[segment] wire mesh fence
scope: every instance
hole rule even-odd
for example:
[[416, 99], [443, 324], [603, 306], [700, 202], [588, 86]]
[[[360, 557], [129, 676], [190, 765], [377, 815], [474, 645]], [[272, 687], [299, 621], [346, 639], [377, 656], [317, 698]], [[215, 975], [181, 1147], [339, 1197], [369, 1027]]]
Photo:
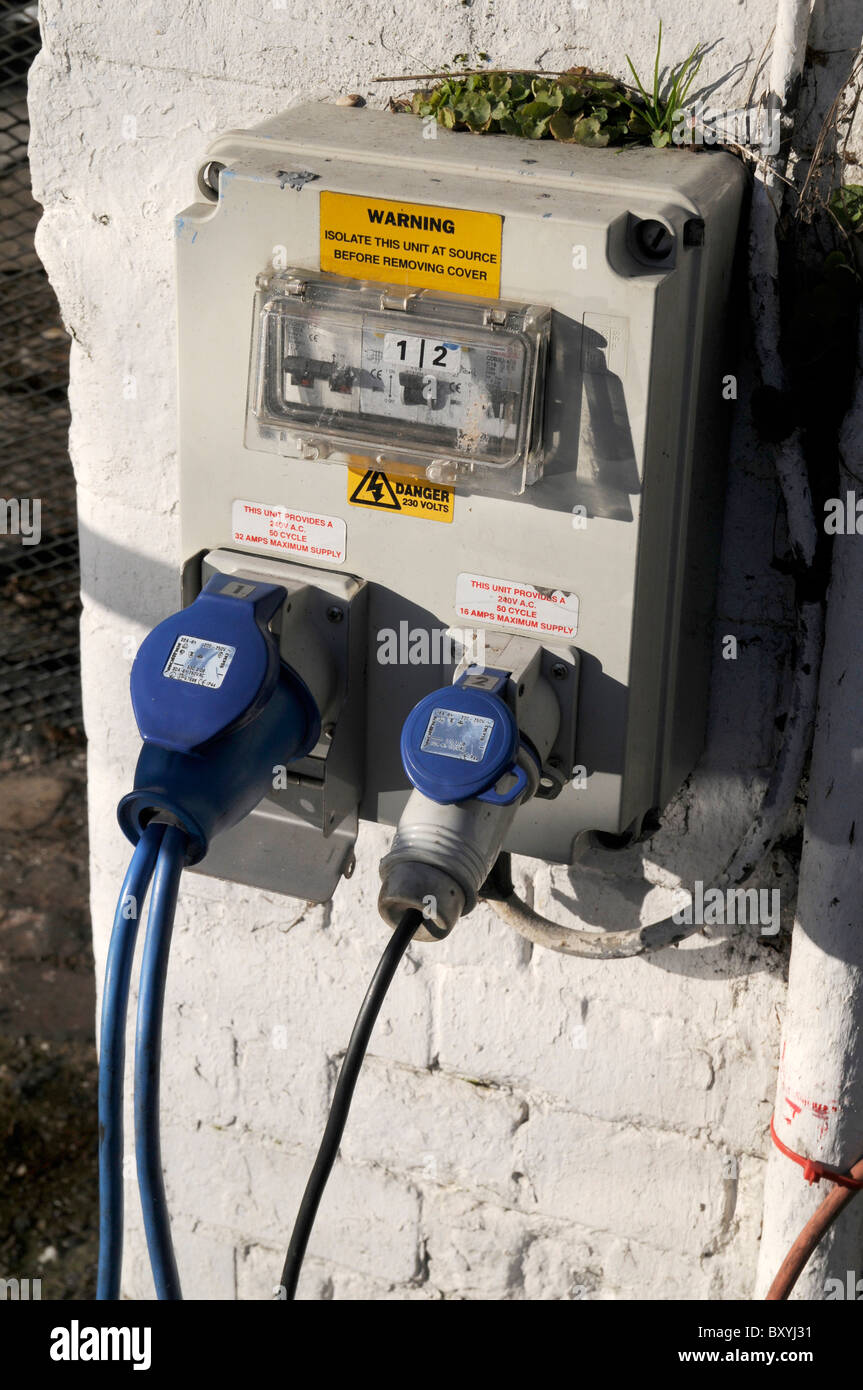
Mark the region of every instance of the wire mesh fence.
[[51, 287], [35, 252], [34, 234], [41, 210], [31, 196], [28, 156], [27, 72], [40, 47], [36, 4], [0, 0], [0, 961], [0, 1275], [44, 1282], [43, 1299], [93, 1297], [97, 1234], [95, 999], [87, 895], [87, 838], [78, 651], [79, 577], [74, 481], [68, 457], [68, 341]]
[[0, 755], [8, 759], [33, 745], [79, 735], [81, 719], [78, 649], [79, 585], [74, 481], [68, 457], [68, 338], [60, 320], [56, 299], [33, 246], [40, 209], [32, 198], [28, 157], [27, 72], [41, 45], [35, 4], [0, 0]]

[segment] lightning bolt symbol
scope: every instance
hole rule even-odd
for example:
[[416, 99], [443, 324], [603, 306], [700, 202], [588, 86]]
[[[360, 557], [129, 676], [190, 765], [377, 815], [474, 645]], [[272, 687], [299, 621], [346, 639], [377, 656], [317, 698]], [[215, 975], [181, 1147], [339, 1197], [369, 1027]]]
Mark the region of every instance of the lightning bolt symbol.
[[375, 502], [379, 504], [382, 499], [383, 489], [383, 485], [377, 478], [373, 478], [368, 485], [368, 490]]

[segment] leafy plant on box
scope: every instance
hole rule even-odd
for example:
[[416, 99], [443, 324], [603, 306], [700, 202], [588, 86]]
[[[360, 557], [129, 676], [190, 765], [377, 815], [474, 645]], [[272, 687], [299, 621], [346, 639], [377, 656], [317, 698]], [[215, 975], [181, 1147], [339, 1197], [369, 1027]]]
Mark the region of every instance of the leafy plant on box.
[[562, 142], [598, 147], [636, 143], [662, 147], [671, 143], [675, 121], [679, 119], [703, 58], [703, 46], [697, 45], [683, 62], [672, 68], [664, 84], [659, 81], [662, 28], [660, 24], [651, 91], [646, 90], [630, 58], [626, 57], [636, 85], [632, 87], [609, 74], [578, 66], [561, 73], [537, 73], [525, 70], [443, 73], [432, 86], [415, 90], [409, 98], [391, 104], [424, 119], [433, 118], [444, 128], [482, 134], [505, 133], [535, 140], [549, 138]]

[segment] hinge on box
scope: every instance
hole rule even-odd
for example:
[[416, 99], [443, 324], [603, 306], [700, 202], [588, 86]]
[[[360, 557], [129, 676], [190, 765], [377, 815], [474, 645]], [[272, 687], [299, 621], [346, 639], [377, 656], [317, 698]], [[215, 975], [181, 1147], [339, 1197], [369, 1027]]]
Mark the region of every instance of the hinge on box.
[[400, 297], [390, 295], [382, 291], [380, 298], [380, 306], [382, 310], [394, 310], [403, 312], [407, 312], [412, 302], [416, 300], [420, 297], [416, 292], [412, 292]]

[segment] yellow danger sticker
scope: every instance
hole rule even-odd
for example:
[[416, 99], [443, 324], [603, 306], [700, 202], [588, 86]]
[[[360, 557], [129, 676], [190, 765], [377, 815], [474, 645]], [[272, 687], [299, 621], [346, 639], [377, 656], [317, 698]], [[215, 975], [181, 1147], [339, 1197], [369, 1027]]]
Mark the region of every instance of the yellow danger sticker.
[[499, 298], [502, 225], [501, 214], [408, 203], [323, 191], [320, 195], [321, 270], [341, 275], [492, 298]]
[[348, 502], [352, 505], [370, 508], [393, 515], [398, 514], [437, 520], [443, 522], [451, 522], [454, 514], [454, 490], [450, 487], [411, 478], [388, 474], [384, 471], [372, 469], [364, 470], [348, 467]]

